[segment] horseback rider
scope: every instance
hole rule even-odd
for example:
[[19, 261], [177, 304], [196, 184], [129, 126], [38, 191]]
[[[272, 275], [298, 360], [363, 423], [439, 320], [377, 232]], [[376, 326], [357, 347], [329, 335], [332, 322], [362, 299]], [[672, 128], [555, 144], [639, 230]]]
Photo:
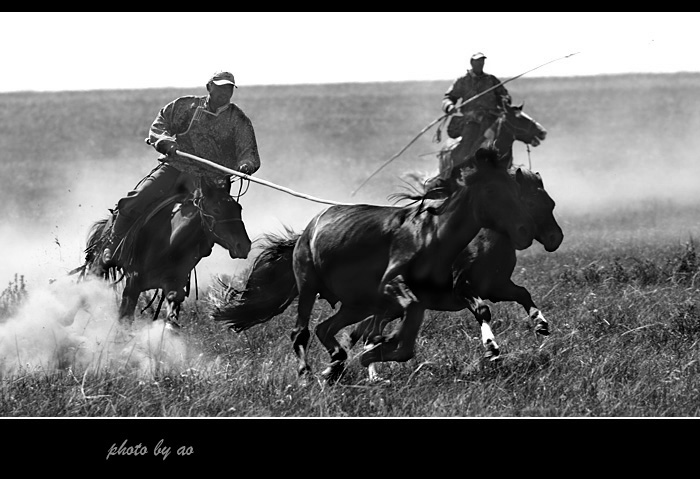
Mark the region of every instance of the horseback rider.
[[[479, 52], [472, 55], [470, 61], [471, 67], [466, 74], [456, 79], [444, 94], [442, 102], [442, 111], [448, 114], [452, 114], [447, 130], [448, 136], [455, 139], [461, 137], [461, 141], [449, 152], [440, 155], [440, 172], [438, 178], [445, 180], [455, 176], [463, 165], [474, 153], [482, 143], [482, 137], [491, 120], [495, 120], [503, 108], [503, 103], [511, 104], [511, 96], [498, 78], [483, 71], [486, 56]], [[460, 108], [461, 103], [493, 87], [497, 87]], [[461, 115], [454, 112], [457, 108]]]
[[137, 184], [136, 188], [119, 200], [114, 211], [112, 227], [101, 256], [100, 266], [105, 269], [116, 265], [119, 245], [132, 225], [154, 202], [178, 187], [192, 192], [198, 178], [219, 185], [229, 184], [229, 176], [214, 168], [176, 154], [177, 150], [202, 157], [228, 168], [250, 175], [260, 168], [260, 160], [253, 125], [247, 115], [235, 104], [230, 101], [236, 87], [234, 76], [229, 72], [221, 71], [214, 74], [206, 83], [208, 96], [185, 96], [177, 98], [162, 108], [151, 125], [147, 142], [162, 154], [157, 160], [161, 163]]

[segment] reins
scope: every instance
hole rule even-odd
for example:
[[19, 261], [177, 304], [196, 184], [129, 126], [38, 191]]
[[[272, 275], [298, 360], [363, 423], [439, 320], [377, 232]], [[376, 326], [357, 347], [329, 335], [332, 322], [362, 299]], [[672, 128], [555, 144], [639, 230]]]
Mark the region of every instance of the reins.
[[202, 197], [194, 197], [192, 202], [199, 212], [202, 222], [207, 229], [214, 237], [224, 241], [224, 239], [216, 233], [214, 229], [216, 223], [220, 223], [243, 222], [242, 218], [230, 218], [219, 220], [212, 215], [206, 212], [201, 204]]
[[236, 201], [240, 202], [240, 198], [245, 194], [246, 194], [250, 186], [250, 181], [245, 182], [245, 190], [243, 190], [244, 179], [242, 178], [238, 178], [234, 181], [238, 180], [239, 182], [239, 189], [238, 193], [235, 197]]

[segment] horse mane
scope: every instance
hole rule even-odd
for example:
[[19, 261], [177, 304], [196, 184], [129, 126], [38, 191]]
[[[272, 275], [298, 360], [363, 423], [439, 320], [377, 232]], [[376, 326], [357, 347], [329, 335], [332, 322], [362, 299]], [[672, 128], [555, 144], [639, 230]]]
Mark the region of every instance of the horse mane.
[[85, 259], [86, 263], [91, 262], [94, 258], [94, 254], [95, 250], [101, 243], [105, 228], [109, 218], [105, 218], [95, 222], [92, 226], [88, 233], [88, 238], [86, 244], [87, 245], [84, 251], [86, 255]]
[[[290, 227], [286, 225], [283, 225], [284, 231], [283, 233], [273, 233], [271, 232], [262, 234], [262, 235], [254, 240], [255, 245], [262, 244], [265, 250], [261, 254], [260, 256], [265, 255], [277, 257], [290, 246], [294, 247], [300, 235], [301, 234], [296, 232]], [[260, 261], [260, 257], [258, 257], [255, 261], [256, 262]]]
[[[434, 186], [423, 193], [417, 192], [416, 193], [402, 192], [392, 193], [387, 198], [395, 204], [402, 201], [409, 201], [408, 205], [403, 205], [407, 208], [415, 207], [414, 217], [424, 212], [435, 215], [441, 215], [445, 210], [444, 206], [446, 202], [454, 193], [447, 188], [440, 186]], [[426, 205], [427, 200], [442, 200], [436, 205]]]
[[[415, 207], [415, 211], [414, 216], [418, 216], [425, 211], [430, 214], [437, 215], [444, 213], [448, 200], [463, 190], [465, 185], [463, 182], [458, 183], [456, 188], [451, 188], [443, 186], [434, 186], [421, 193], [414, 185], [412, 185], [407, 182], [410, 192], [399, 192], [393, 193], [388, 196], [388, 200], [395, 204], [401, 201], [410, 201], [405, 207]], [[498, 160], [499, 153], [497, 148], [492, 144], [488, 146], [480, 148], [476, 151], [475, 155], [468, 160], [463, 170], [462, 181], [464, 181], [464, 172], [468, 172], [477, 167], [483, 167], [487, 165], [494, 168], [499, 168]], [[426, 205], [427, 200], [442, 200], [437, 204]]]

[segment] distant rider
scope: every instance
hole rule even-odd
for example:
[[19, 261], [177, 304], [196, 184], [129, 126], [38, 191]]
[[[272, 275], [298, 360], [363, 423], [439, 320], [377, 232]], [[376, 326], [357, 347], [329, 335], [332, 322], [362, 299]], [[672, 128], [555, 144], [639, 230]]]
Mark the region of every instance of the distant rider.
[[[480, 140], [484, 131], [499, 114], [503, 107], [503, 103], [511, 104], [511, 97], [507, 90], [496, 77], [483, 71], [486, 56], [479, 52], [472, 55], [470, 60], [471, 68], [465, 75], [457, 78], [444, 94], [442, 105], [442, 110], [447, 114], [453, 113], [448, 126], [448, 137], [462, 139], [450, 154], [440, 156], [440, 171], [439, 178], [446, 179], [452, 176], [456, 168], [460, 168], [468, 158], [472, 156], [481, 144]], [[470, 102], [456, 112], [455, 109], [459, 102], [463, 102], [497, 85], [498, 86], [489, 92]]]
[[150, 129], [148, 141], [161, 155], [158, 159], [161, 163], [154, 169], [131, 191], [117, 203], [111, 232], [101, 256], [101, 267], [105, 269], [114, 265], [118, 256], [117, 248], [129, 229], [137, 218], [142, 215], [151, 204], [173, 190], [175, 185], [185, 185], [189, 191], [196, 183], [196, 178], [203, 178], [216, 184], [225, 184], [230, 175], [174, 153], [178, 150], [207, 159], [223, 166], [251, 175], [260, 168], [260, 160], [253, 125], [245, 113], [236, 105], [230, 102], [236, 85], [232, 73], [222, 71], [213, 75], [206, 84], [208, 96], [183, 96], [169, 103], [160, 110]]

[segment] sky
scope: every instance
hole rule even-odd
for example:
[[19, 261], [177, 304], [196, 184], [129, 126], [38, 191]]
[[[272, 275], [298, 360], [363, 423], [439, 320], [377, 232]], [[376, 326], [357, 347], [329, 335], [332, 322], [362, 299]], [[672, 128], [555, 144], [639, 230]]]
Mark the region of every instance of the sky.
[[700, 43], [700, 12], [403, 12], [185, 12], [171, 13], [129, 12], [0, 12], [0, 35], [2, 70], [0, 92], [202, 87], [217, 69], [233, 72], [239, 86], [254, 85], [443, 80], [451, 80], [464, 73], [472, 53], [482, 51], [487, 57], [485, 70], [504, 80], [531, 70], [529, 77], [571, 76], [647, 72], [653, 73], [700, 72], [700, 56], [689, 50]]

